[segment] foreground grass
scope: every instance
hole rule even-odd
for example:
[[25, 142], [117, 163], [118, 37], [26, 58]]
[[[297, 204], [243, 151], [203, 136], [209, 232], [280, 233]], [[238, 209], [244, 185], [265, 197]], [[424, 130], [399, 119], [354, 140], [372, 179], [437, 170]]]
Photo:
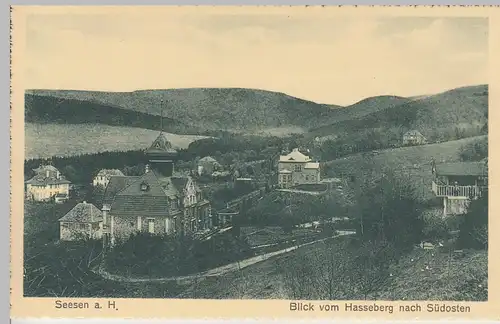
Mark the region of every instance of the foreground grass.
[[[390, 300], [472, 300], [476, 301], [487, 300], [487, 251], [466, 251], [461, 259], [450, 257], [448, 251], [416, 249], [409, 254], [403, 257], [398, 263], [391, 265], [388, 271], [389, 275], [385, 278], [376, 292], [367, 295], [365, 299]], [[324, 252], [328, 243], [318, 243], [260, 263], [238, 272], [230, 273], [219, 277], [209, 278], [185, 287], [181, 293], [175, 296], [179, 298], [249, 299], [293, 299], [297, 297], [290, 289], [289, 277], [286, 273], [293, 267], [301, 267], [304, 256], [320, 253]], [[304, 276], [303, 281], [310, 284], [306, 295], [299, 297], [305, 299], [322, 299], [320, 290], [324, 289], [326, 282], [317, 277], [320, 281], [317, 286], [311, 283], [311, 277]], [[336, 288], [338, 297], [332, 299], [364, 299], [363, 295], [352, 286], [346, 286], [344, 290]], [[309, 265], [309, 269], [324, 269], [327, 258], [317, 258]], [[338, 269], [336, 273], [341, 274], [342, 269]]]
[[[112, 126], [100, 124], [71, 124], [67, 125], [59, 124], [41, 124], [25, 123], [25, 159], [38, 158], [44, 158], [54, 156], [70, 156], [108, 151], [128, 151], [148, 148], [158, 135], [159, 132], [151, 130], [132, 127], [126, 127]], [[205, 138], [205, 136], [183, 135], [166, 133], [167, 137], [174, 147], [183, 148], [187, 148], [190, 143], [198, 139]]]

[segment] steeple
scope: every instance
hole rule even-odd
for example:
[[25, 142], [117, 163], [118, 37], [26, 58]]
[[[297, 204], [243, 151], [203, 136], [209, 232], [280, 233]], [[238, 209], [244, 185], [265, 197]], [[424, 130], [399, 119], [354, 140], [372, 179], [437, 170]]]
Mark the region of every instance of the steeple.
[[158, 176], [168, 177], [172, 176], [174, 168], [174, 164], [178, 156], [178, 152], [174, 149], [172, 145], [167, 139], [163, 131], [163, 100], [161, 100], [161, 113], [160, 126], [161, 128], [160, 133], [152, 144], [145, 152], [146, 158], [151, 170]]

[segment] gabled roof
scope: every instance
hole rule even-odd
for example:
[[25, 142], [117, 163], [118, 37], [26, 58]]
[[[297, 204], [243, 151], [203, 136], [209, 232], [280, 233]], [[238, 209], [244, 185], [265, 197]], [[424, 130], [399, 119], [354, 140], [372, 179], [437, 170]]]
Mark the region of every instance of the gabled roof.
[[48, 175], [50, 176], [48, 177], [43, 172], [38, 174], [37, 174], [33, 177], [24, 183], [29, 184], [37, 186], [42, 186], [58, 184], [70, 184], [71, 182], [63, 177], [61, 175], [58, 179], [53, 173]]
[[443, 176], [488, 176], [488, 169], [487, 165], [483, 162], [457, 162], [455, 163], [444, 163], [436, 165], [436, 174]]
[[102, 213], [97, 207], [90, 203], [83, 202], [78, 204], [65, 215], [58, 221], [68, 222], [89, 223], [99, 222], [103, 220]]
[[181, 194], [189, 181], [189, 177], [171, 177], [171, 180], [174, 185]]
[[412, 136], [423, 137], [423, 136], [419, 131], [415, 130], [411, 130], [407, 132], [403, 135], [406, 136]]
[[292, 152], [286, 155], [281, 155], [280, 158], [280, 162], [307, 162], [311, 161], [311, 158], [309, 156], [305, 155], [298, 150], [299, 149], [294, 149]]
[[159, 135], [152, 144], [146, 151], [147, 154], [151, 154], [151, 153], [155, 154], [161, 153], [176, 154], [177, 152], [172, 146], [172, 145], [167, 139], [163, 133], [161, 132]]
[[116, 169], [101, 169], [96, 176], [109, 176], [107, 177], [116, 176], [124, 176], [124, 175], [120, 170]]
[[44, 172], [48, 170], [49, 171], [54, 172], [58, 172], [59, 170], [53, 166], [51, 165], [42, 165], [37, 168], [32, 170], [36, 173]]
[[201, 162], [205, 162], [218, 163], [218, 161], [214, 158], [210, 156], [206, 156], [202, 158], [198, 161]]

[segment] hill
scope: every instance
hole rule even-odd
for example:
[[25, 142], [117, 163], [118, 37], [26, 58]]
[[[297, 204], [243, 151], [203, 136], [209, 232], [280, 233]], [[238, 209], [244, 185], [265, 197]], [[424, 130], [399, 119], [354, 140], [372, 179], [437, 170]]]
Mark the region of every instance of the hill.
[[[106, 105], [84, 100], [68, 99], [63, 99], [48, 95], [39, 95], [25, 94], [25, 122], [31, 123], [52, 124], [101, 124], [113, 126], [117, 126], [136, 127], [145, 129], [160, 130], [161, 126], [160, 117], [156, 115], [130, 110], [119, 107]], [[183, 134], [197, 133], [202, 131], [191, 125], [190, 126], [168, 117], [163, 117], [163, 128], [168, 131]]]
[[[256, 131], [287, 126], [296, 126], [306, 128], [331, 122], [335, 110], [329, 105], [319, 104], [275, 92], [251, 89], [229, 88], [190, 88], [188, 89], [156, 90], [144, 90], [129, 92], [108, 92], [65, 90], [27, 90], [26, 94], [32, 96], [33, 107], [40, 107], [36, 102], [47, 96], [53, 101], [71, 107], [78, 107], [79, 102], [84, 102], [118, 108], [150, 115], [161, 115], [160, 100], [164, 99], [164, 115], [183, 125], [194, 125], [198, 128], [206, 130]], [[48, 118], [58, 118], [49, 114]], [[119, 126], [131, 126], [123, 123]]]
[[426, 200], [434, 197], [431, 188], [432, 175], [431, 170], [431, 162], [433, 159], [438, 163], [459, 161], [462, 147], [468, 144], [487, 138], [487, 136], [478, 136], [454, 141], [425, 145], [382, 150], [376, 155], [357, 154], [324, 163], [323, 171], [325, 177], [338, 177], [343, 178], [352, 175], [359, 178], [374, 169], [381, 170], [381, 168], [389, 169], [393, 172], [401, 179], [412, 182], [417, 189], [416, 192], [422, 199]]
[[[330, 125], [311, 129], [310, 137], [321, 137], [325, 136], [334, 137], [357, 133], [371, 129], [391, 131], [396, 130], [401, 137], [403, 131], [417, 129], [430, 141], [443, 141], [480, 134], [482, 129], [487, 122], [488, 102], [488, 85], [481, 85], [454, 89], [438, 94], [410, 99], [391, 97], [383, 98], [379, 97], [365, 100], [353, 105], [348, 109], [354, 109], [353, 118], [347, 118], [340, 121], [336, 120]], [[348, 108], [335, 110], [342, 111]]]
[[[80, 124], [76, 125], [44, 124], [25, 123], [25, 159], [38, 158], [45, 158], [53, 156], [72, 156], [78, 154], [95, 153], [107, 151], [128, 151], [148, 148], [158, 135], [158, 131], [149, 130], [131, 127], [110, 126], [101, 124]], [[205, 137], [201, 136], [170, 134], [166, 133], [166, 137], [171, 141], [173, 146], [180, 148], [187, 148], [190, 143], [196, 140]]]

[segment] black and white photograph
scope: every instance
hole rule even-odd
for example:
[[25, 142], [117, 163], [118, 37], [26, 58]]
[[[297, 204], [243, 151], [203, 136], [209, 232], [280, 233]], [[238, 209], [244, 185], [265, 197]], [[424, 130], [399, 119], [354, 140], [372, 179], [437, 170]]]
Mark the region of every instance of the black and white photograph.
[[138, 10], [131, 7], [121, 10], [32, 11], [25, 15], [25, 39], [23, 47], [24, 150], [23, 189], [23, 237], [23, 296], [50, 298], [93, 298], [372, 301], [488, 301], [488, 130], [489, 18], [480, 16], [314, 15], [297, 10], [211, 11], [161, 8]]

